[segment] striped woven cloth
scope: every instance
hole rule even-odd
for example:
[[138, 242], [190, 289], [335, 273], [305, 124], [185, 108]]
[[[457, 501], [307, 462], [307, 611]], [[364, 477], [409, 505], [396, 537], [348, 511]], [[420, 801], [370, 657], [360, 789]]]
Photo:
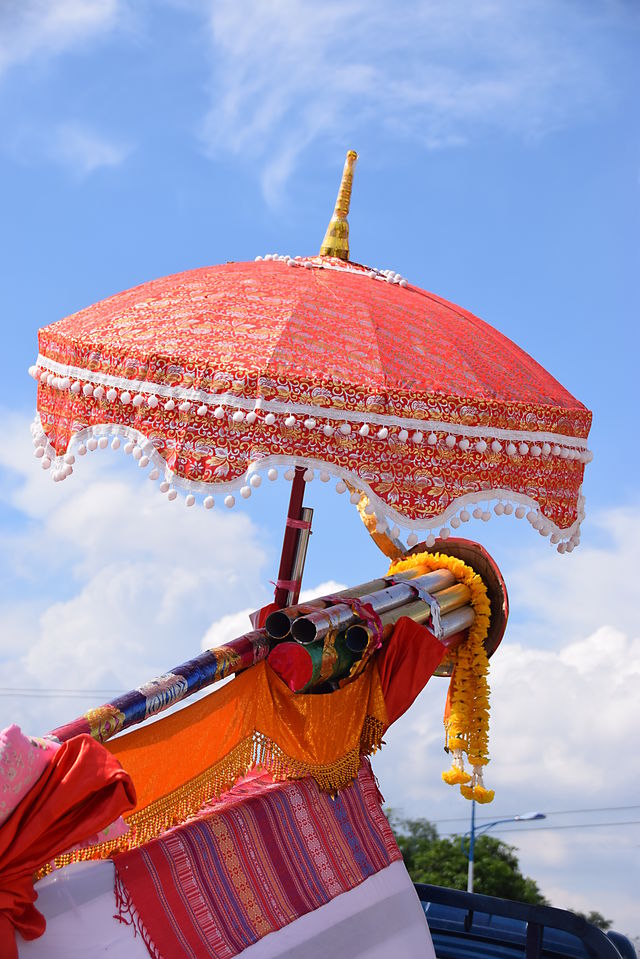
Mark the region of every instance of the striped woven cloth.
[[254, 942], [345, 893], [401, 856], [380, 805], [380, 797], [368, 762], [364, 761], [356, 780], [333, 798], [319, 789], [313, 778], [276, 784], [260, 776], [227, 795], [197, 819], [115, 859], [118, 918], [136, 926], [154, 959], [171, 959], [178, 956], [193, 959], [230, 959]]

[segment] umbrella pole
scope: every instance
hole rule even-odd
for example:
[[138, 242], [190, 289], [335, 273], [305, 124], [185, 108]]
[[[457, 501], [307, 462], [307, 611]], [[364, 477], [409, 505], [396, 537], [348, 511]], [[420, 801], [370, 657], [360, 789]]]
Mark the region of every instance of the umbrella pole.
[[[305, 484], [304, 477], [305, 467], [296, 465], [292, 486], [283, 542], [280, 564], [274, 597], [274, 604], [281, 609], [297, 601], [300, 588], [300, 582], [291, 582], [294, 568], [299, 538], [302, 532], [309, 529], [310, 523], [303, 518], [302, 511]], [[291, 595], [295, 597], [292, 601], [288, 599]]]

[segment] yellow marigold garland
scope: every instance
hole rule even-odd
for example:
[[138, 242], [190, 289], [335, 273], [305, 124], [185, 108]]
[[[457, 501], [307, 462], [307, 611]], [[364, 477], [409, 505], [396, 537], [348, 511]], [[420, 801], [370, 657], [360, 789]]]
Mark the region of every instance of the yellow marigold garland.
[[[393, 575], [419, 566], [426, 572], [444, 568], [449, 569], [458, 581], [469, 587], [475, 618], [466, 641], [450, 653], [453, 667], [445, 716], [446, 747], [453, 757], [451, 767], [441, 775], [449, 785], [460, 785], [460, 792], [465, 798], [487, 804], [494, 799], [494, 791], [485, 788], [483, 780], [483, 768], [489, 761], [488, 743], [489, 713], [488, 659], [484, 644], [490, 624], [490, 605], [485, 584], [477, 573], [460, 559], [440, 553], [421, 553], [407, 557], [392, 564], [389, 571]], [[471, 774], [465, 770], [464, 756], [465, 752], [472, 769]]]

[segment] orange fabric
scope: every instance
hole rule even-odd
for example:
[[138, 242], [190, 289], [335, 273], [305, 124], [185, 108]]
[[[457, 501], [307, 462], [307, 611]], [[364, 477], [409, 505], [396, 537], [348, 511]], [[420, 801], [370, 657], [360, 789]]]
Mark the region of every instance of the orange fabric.
[[45, 919], [34, 906], [36, 895], [32, 879], [37, 868], [77, 842], [81, 842], [111, 823], [135, 804], [135, 792], [130, 777], [104, 747], [87, 734], [72, 739], [62, 745], [43, 774], [0, 829], [0, 955], [5, 959], [17, 959], [16, 930], [26, 939], [35, 939], [45, 931]]
[[446, 649], [425, 626], [419, 625], [407, 617], [402, 617], [398, 621], [389, 640], [377, 655], [377, 664], [390, 725], [408, 709], [422, 690], [444, 657]]
[[383, 730], [389, 724], [377, 669], [367, 669], [357, 680], [328, 695], [302, 695], [292, 693], [264, 661], [237, 675], [233, 681], [186, 708], [158, 722], [131, 732], [109, 743], [107, 747], [134, 779], [138, 795], [137, 811], [166, 796], [225, 759], [237, 747], [259, 732], [262, 741], [277, 748], [285, 775], [277, 778], [287, 778], [287, 769], [299, 770], [300, 775], [314, 775], [322, 785], [323, 772], [331, 779], [331, 770], [339, 768], [345, 757], [355, 755], [355, 776], [360, 762], [359, 755], [366, 718], [371, 717]]

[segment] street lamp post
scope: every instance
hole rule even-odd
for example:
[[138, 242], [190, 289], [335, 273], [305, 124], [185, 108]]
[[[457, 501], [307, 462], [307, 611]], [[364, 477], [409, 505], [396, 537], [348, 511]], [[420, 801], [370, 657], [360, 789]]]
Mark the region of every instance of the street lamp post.
[[476, 802], [472, 799], [471, 818], [471, 827], [468, 834], [470, 838], [469, 844], [468, 861], [468, 868], [467, 891], [473, 893], [474, 875], [474, 863], [475, 841], [476, 835], [484, 833], [493, 827], [499, 824], [511, 822], [537, 820], [545, 819], [546, 815], [541, 812], [530, 812], [506, 818], [496, 820], [486, 824], [483, 824], [477, 828], [475, 824], [475, 812]]

